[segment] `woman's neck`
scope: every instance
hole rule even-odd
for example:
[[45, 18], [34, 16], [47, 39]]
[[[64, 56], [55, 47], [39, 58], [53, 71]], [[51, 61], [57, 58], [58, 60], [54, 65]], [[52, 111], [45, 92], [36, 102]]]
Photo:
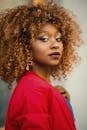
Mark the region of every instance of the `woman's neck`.
[[41, 65], [34, 64], [33, 67], [32, 71], [33, 71], [37, 74], [44, 79], [49, 83], [51, 83], [50, 79], [50, 75], [48, 67], [43, 67], [45, 66]]

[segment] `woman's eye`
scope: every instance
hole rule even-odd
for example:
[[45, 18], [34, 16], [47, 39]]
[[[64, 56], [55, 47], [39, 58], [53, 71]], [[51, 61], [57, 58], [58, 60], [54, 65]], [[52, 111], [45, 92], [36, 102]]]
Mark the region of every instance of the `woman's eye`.
[[41, 40], [42, 42], [46, 42], [50, 39], [46, 36], [40, 36], [39, 35], [38, 40]]
[[58, 42], [61, 42], [62, 40], [61, 34], [60, 36], [59, 34], [56, 38], [57, 43]]
[[56, 38], [57, 43], [58, 42], [61, 42], [62, 41], [61, 38]]

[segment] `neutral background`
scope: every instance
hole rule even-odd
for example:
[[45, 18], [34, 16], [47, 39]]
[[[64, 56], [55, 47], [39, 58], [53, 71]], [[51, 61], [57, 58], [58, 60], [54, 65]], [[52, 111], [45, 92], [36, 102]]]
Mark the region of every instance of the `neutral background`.
[[72, 101], [74, 106], [76, 119], [77, 128], [79, 128], [76, 130], [87, 130], [87, 101], [86, 102], [87, 96], [87, 0], [63, 0], [63, 5], [68, 8], [72, 10], [73, 10], [73, 13], [74, 11], [77, 16], [78, 20], [78, 21], [83, 31], [83, 38], [85, 43], [84, 47], [83, 45], [79, 51], [82, 58], [82, 62], [81, 63], [74, 71], [71, 78], [65, 83], [65, 85], [68, 89], [70, 92], [72, 97]]
[[[72, 102], [74, 109], [75, 116], [77, 128], [77, 130], [87, 130], [87, 112], [86, 114], [87, 106], [87, 100], [86, 102], [87, 94], [87, 62], [87, 43], [86, 45], [87, 38], [86, 33], [87, 35], [87, 13], [86, 15], [87, 9], [87, 0], [60, 0], [61, 4], [71, 10], [77, 15], [77, 19], [83, 31], [83, 37], [85, 44], [79, 50], [79, 54], [81, 55], [82, 59], [81, 64], [76, 68], [74, 70], [70, 78], [66, 81], [59, 82], [57, 81], [54, 82], [55, 85], [60, 84], [66, 87], [70, 93], [71, 95]], [[1, 10], [7, 8], [11, 8], [17, 5], [26, 3], [30, 0], [0, 0], [0, 8]], [[2, 99], [6, 103], [9, 97], [9, 90], [7, 90], [7, 84], [6, 84], [1, 81], [0, 82], [0, 102], [1, 100], [1, 99], [2, 93], [4, 98], [7, 97], [5, 100], [4, 99]], [[2, 115], [3, 117], [3, 113], [0, 113], [0, 117]], [[6, 107], [7, 103], [6, 105], [3, 106]], [[4, 109], [4, 111], [5, 111], [5, 107]], [[59, 0], [55, 0], [57, 1]], [[1, 102], [0, 103], [1, 106]]]

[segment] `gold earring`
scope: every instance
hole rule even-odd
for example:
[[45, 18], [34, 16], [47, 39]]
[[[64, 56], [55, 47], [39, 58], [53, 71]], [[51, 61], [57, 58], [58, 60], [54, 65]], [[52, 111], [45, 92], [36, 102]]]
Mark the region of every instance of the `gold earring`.
[[31, 70], [29, 69], [31, 69], [33, 64], [32, 60], [28, 62], [26, 66], [26, 70], [29, 71]]
[[29, 65], [27, 63], [26, 67], [26, 71], [29, 71]]

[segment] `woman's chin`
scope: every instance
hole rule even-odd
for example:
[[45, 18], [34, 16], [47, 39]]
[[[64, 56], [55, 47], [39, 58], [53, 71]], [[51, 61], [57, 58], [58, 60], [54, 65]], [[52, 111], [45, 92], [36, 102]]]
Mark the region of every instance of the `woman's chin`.
[[49, 64], [54, 67], [58, 65], [59, 63], [59, 59], [58, 61], [52, 62]]

